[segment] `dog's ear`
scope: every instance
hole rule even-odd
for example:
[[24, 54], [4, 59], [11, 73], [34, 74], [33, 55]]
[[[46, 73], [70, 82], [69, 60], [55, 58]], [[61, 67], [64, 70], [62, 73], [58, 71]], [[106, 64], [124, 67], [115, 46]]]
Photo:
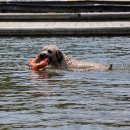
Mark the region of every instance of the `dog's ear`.
[[57, 52], [56, 50], [56, 54], [57, 62], [60, 64], [62, 62], [63, 58], [63, 54], [59, 49]]

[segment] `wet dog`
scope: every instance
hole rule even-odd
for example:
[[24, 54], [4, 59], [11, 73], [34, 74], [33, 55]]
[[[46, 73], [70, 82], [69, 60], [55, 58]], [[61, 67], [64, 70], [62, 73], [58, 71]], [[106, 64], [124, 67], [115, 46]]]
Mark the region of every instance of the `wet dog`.
[[64, 54], [57, 46], [53, 45], [49, 45], [45, 47], [44, 47], [42, 51], [37, 57], [38, 61], [40, 62], [42, 59], [47, 58], [49, 59], [49, 65], [54, 69], [60, 69], [72, 71], [78, 70], [76, 71], [102, 71], [111, 70], [112, 68], [112, 64], [110, 65], [105, 65], [97, 63], [89, 62], [80, 61], [73, 58]]

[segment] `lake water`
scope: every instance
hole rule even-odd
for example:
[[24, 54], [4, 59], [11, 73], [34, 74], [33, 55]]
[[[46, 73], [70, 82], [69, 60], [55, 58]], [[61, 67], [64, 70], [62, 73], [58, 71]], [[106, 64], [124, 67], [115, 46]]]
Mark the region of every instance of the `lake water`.
[[[18, 38], [14, 37], [8, 38], [0, 38], [0, 128], [3, 130], [18, 130], [16, 129], [25, 130], [73, 130], [130, 130], [130, 37], [79, 37], [81, 38], [76, 37], [44, 38], [40, 37], [34, 38], [27, 37], [23, 38]], [[104, 72], [74, 72], [51, 70], [31, 71], [26, 65], [27, 61], [35, 57], [46, 44], [56, 44], [66, 55], [70, 55], [79, 60], [90, 61], [106, 64], [113, 64], [113, 70]]]

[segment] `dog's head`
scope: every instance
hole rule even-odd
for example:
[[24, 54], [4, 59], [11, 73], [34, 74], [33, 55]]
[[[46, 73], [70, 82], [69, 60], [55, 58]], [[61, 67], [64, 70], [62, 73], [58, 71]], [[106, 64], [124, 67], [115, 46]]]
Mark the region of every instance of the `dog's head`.
[[53, 45], [49, 45], [45, 47], [44, 47], [42, 51], [38, 56], [38, 61], [40, 61], [45, 58], [48, 58], [49, 60], [49, 64], [53, 65], [57, 65], [61, 63], [63, 59], [63, 54], [57, 46]]

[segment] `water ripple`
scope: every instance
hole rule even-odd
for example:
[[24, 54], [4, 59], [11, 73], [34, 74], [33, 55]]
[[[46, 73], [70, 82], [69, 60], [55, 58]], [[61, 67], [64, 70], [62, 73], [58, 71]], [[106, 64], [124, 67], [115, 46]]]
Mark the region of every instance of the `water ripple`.
[[[59, 130], [64, 129], [73, 130], [77, 129], [82, 130], [102, 130], [106, 129], [117, 130], [130, 130], [130, 58], [130, 37], [84, 37], [80, 38], [72, 37], [66, 37], [40, 38], [42, 37], [32, 38], [28, 37], [22, 38], [18, 38], [14, 37], [8, 38], [5, 37], [0, 39], [0, 78], [0, 129], [32, 129], [40, 130], [44, 129], [49, 130], [53, 129]], [[49, 44], [57, 44], [66, 55], [71, 55], [77, 59], [87, 61], [91, 61], [108, 64], [113, 63], [113, 70], [106, 72], [73, 72], [44, 69], [46, 70], [34, 71], [30, 70], [26, 65], [27, 61], [37, 55], [41, 51], [42, 47]]]

